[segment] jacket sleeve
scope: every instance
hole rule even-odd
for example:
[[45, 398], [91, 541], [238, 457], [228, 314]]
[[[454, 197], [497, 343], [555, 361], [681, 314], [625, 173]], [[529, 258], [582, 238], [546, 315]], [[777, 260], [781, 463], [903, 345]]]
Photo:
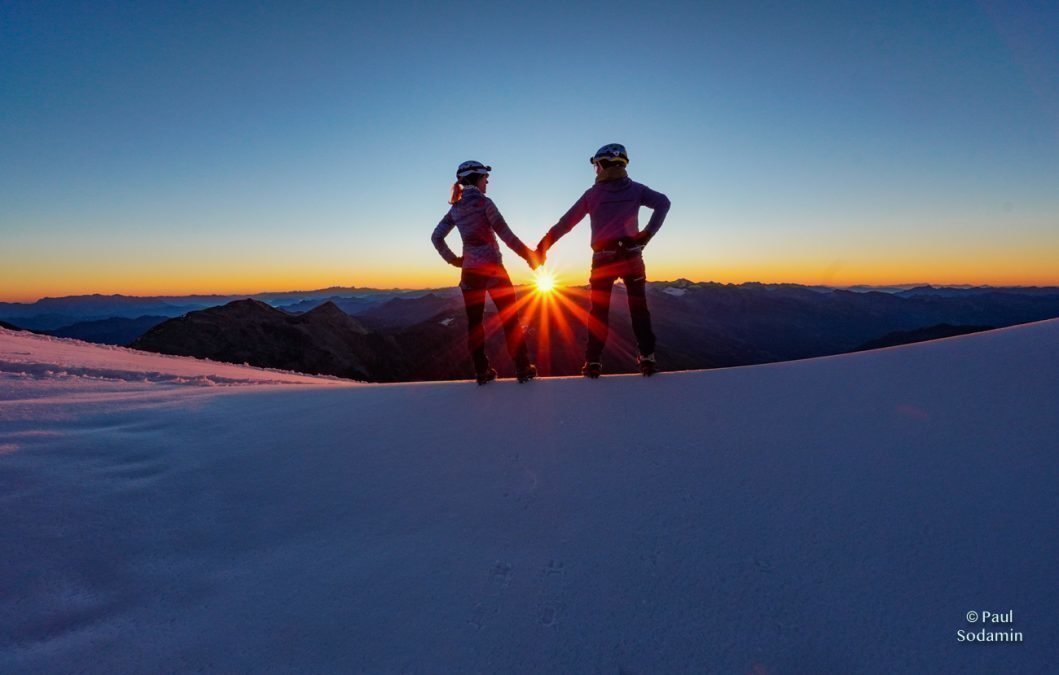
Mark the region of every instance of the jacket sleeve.
[[431, 239], [434, 246], [445, 261], [450, 264], [456, 264], [457, 257], [445, 242], [445, 238], [451, 231], [455, 227], [455, 223], [450, 214], [446, 213], [433, 232]]
[[558, 241], [563, 236], [573, 229], [588, 213], [588, 205], [587, 194], [587, 190], [578, 200], [559, 220], [545, 235], [542, 239], [540, 243], [544, 250], [548, 249]]
[[641, 205], [654, 210], [644, 231], [653, 237], [661, 227], [670, 208], [671, 202], [664, 194], [652, 190], [644, 185], [641, 195]]
[[513, 233], [493, 201], [486, 198], [485, 209], [485, 214], [490, 226], [503, 241], [517, 254], [524, 259], [528, 259], [531, 250]]

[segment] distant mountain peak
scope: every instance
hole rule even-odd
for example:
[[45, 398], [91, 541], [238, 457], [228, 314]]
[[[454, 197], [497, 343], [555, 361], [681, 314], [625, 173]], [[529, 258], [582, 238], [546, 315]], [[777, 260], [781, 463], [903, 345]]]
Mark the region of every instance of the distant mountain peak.
[[242, 318], [263, 317], [290, 316], [286, 313], [264, 302], [251, 298], [234, 300], [223, 305], [206, 309], [201, 311], [216, 316], [229, 316]]
[[262, 301], [252, 298], [244, 298], [246, 299], [235, 300], [225, 304], [223, 307], [241, 308], [240, 307], [267, 309], [275, 309], [274, 307]]
[[334, 315], [343, 314], [342, 310], [338, 307], [332, 299], [328, 299], [305, 313], [306, 315], [313, 314], [320, 314], [325, 315], [330, 314]]
[[300, 322], [321, 322], [341, 326], [359, 333], [364, 334], [368, 331], [358, 322], [333, 302], [329, 300], [298, 316], [296, 320]]

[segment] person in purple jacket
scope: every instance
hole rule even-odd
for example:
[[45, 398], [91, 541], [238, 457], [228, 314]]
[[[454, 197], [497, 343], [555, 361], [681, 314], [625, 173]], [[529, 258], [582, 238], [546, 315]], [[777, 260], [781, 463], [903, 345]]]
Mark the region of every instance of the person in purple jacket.
[[[468, 346], [474, 365], [477, 380], [480, 385], [495, 379], [497, 375], [486, 355], [483, 321], [486, 293], [491, 296], [502, 322], [509, 354], [515, 363], [518, 382], [524, 382], [536, 376], [536, 367], [530, 361], [518, 312], [516, 294], [502, 261], [497, 235], [534, 269], [540, 264], [535, 251], [531, 250], [512, 232], [492, 200], [485, 196], [491, 167], [476, 161], [466, 161], [459, 165], [449, 202], [452, 206], [433, 231], [432, 243], [445, 261], [462, 269], [460, 287], [464, 297], [468, 323]], [[456, 256], [444, 241], [453, 228], [458, 229], [463, 242], [463, 256]]]
[[[550, 248], [586, 216], [590, 216], [593, 255], [590, 282], [591, 305], [585, 363], [581, 374], [596, 379], [602, 372], [601, 357], [608, 334], [610, 300], [614, 283], [620, 277], [625, 283], [632, 322], [639, 349], [638, 364], [644, 376], [652, 375], [656, 370], [655, 343], [645, 292], [646, 276], [642, 250], [662, 225], [670, 206], [670, 201], [666, 196], [630, 179], [626, 170], [629, 160], [625, 147], [619, 144], [608, 144], [599, 149], [590, 160], [595, 167], [596, 181], [544, 236], [537, 247], [537, 256], [542, 259]], [[646, 227], [641, 232], [638, 222], [638, 213], [641, 205], [652, 209], [653, 213]]]

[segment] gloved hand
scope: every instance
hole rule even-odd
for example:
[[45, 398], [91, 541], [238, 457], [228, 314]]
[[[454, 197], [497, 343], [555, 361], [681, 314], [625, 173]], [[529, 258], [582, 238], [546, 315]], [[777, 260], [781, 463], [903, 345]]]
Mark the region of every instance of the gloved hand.
[[639, 246], [641, 247], [646, 246], [649, 241], [653, 238], [653, 234], [647, 231], [641, 231], [636, 235], [631, 238], [634, 246]]
[[464, 258], [461, 256], [457, 256], [450, 264], [458, 268], [462, 268]]

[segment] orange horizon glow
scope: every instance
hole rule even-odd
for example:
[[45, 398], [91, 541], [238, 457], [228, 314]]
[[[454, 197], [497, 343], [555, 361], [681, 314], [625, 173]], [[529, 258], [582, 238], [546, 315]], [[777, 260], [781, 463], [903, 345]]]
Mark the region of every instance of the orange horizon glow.
[[[458, 286], [458, 275], [442, 272], [417, 275], [393, 275], [352, 278], [347, 274], [330, 276], [289, 274], [262, 275], [239, 279], [207, 275], [175, 283], [172, 279], [109, 279], [96, 283], [79, 284], [67, 279], [60, 279], [50, 283], [32, 283], [27, 280], [0, 279], [0, 302], [32, 303], [43, 298], [88, 295], [121, 295], [133, 297], [202, 295], [256, 295], [266, 293], [315, 291], [330, 288], [358, 288], [388, 290], [418, 290]], [[793, 265], [783, 269], [751, 269], [736, 266], [697, 271], [648, 264], [648, 282], [666, 282], [683, 278], [694, 282], [732, 284], [752, 283], [842, 287], [853, 286], [902, 286], [928, 284], [936, 286], [1059, 286], [1059, 276], [1026, 270], [1022, 273], [994, 271], [990, 274], [960, 274], [961, 270], [920, 269], [910, 266], [897, 273], [891, 269], [861, 267], [857, 273], [836, 267], [811, 272]], [[554, 289], [587, 285], [588, 268], [575, 272], [548, 270]], [[512, 280], [516, 285], [540, 288], [539, 276], [527, 271], [511, 271]]]
[[[90, 294], [140, 296], [220, 295], [235, 296], [344, 287], [411, 290], [455, 287], [459, 282], [459, 271], [443, 263], [427, 245], [410, 250], [397, 243], [367, 255], [354, 255], [350, 244], [320, 247], [292, 241], [282, 257], [266, 246], [237, 251], [227, 247], [186, 249], [176, 241], [166, 257], [145, 254], [137, 241], [118, 247], [88, 237], [56, 250], [10, 247], [0, 250], [0, 302], [32, 302], [41, 298]], [[890, 286], [928, 284], [939, 286], [1059, 286], [1059, 244], [1045, 239], [1034, 245], [1016, 239], [984, 245], [945, 240], [946, 248], [933, 241], [917, 246], [906, 241], [870, 240], [823, 247], [813, 241], [770, 244], [740, 238], [699, 241], [696, 234], [653, 243], [645, 254], [648, 281], [672, 281], [683, 278], [698, 282], [789, 284], [812, 286]], [[559, 286], [587, 285], [592, 254], [586, 245], [570, 244], [551, 252], [545, 267]], [[513, 283], [520, 285], [534, 284], [534, 273], [515, 257], [504, 258]]]

